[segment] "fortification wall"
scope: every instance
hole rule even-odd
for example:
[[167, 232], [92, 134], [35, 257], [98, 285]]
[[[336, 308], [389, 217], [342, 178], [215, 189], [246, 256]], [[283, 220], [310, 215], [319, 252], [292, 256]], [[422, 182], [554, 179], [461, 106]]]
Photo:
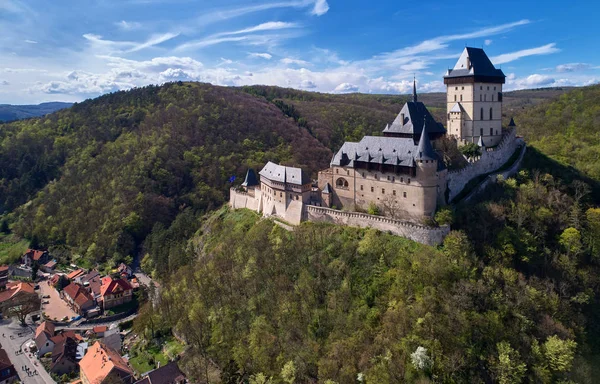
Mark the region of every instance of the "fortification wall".
[[251, 196], [247, 193], [242, 191], [238, 191], [232, 188], [230, 191], [230, 198], [229, 205], [234, 209], [247, 208], [258, 212], [259, 203], [258, 198]]
[[446, 235], [450, 232], [449, 226], [444, 226], [436, 228], [419, 225], [400, 221], [385, 217], [370, 215], [362, 213], [341, 211], [328, 208], [312, 206], [305, 206], [304, 220], [319, 222], [326, 222], [340, 225], [344, 225], [365, 228], [371, 227], [383, 231], [388, 231], [395, 235], [401, 236], [420, 243], [433, 246], [441, 244]]
[[496, 170], [506, 163], [513, 154], [519, 144], [516, 137], [516, 130], [514, 128], [504, 135], [498, 146], [494, 148], [487, 148], [478, 160], [469, 164], [460, 170], [448, 172], [447, 178], [448, 202], [452, 201], [464, 188], [470, 180], [478, 176], [492, 172]]

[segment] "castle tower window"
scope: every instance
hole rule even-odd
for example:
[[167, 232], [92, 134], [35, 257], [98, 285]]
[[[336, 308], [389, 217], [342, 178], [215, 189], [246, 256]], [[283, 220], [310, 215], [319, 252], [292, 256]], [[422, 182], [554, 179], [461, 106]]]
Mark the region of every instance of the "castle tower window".
[[382, 194], [385, 194], [385, 189], [382, 189]]
[[362, 176], [364, 178], [365, 178], [365, 174], [363, 171]]
[[483, 99], [483, 95], [481, 93], [480, 95], [480, 101], [484, 100]]
[[463, 87], [462, 85], [461, 90], [464, 90], [464, 86]]
[[403, 197], [406, 198], [407, 197], [407, 193], [405, 192], [403, 192]]
[[490, 89], [488, 85], [487, 88], [488, 91]]
[[360, 185], [360, 190], [363, 191], [363, 185]]
[[396, 190], [393, 190], [393, 196], [396, 196]]
[[482, 88], [484, 87], [480, 86], [480, 90], [484, 89]]
[[374, 192], [374, 187], [371, 187], [371, 192]]
[[490, 136], [493, 136], [493, 128], [490, 128]]
[[458, 87], [456, 85], [455, 90], [458, 90]]
[[496, 90], [496, 86], [494, 86], [493, 90], [494, 88], [494, 92]]
[[490, 119], [491, 121], [493, 118], [493, 108], [490, 107], [489, 111]]
[[483, 120], [484, 119], [484, 115], [483, 108], [481, 108], [480, 111], [480, 120]]
[[457, 97], [455, 94], [454, 96], [454, 100], [456, 103], [457, 99]]
[[463, 100], [463, 96], [461, 93], [460, 98], [461, 103]]
[[411, 179], [409, 177], [407, 180], [408, 185], [409, 184], [410, 184]]

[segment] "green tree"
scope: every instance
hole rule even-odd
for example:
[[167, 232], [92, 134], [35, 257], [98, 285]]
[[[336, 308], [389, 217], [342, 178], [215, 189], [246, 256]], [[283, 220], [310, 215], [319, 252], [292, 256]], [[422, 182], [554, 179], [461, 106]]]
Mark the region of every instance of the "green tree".
[[32, 265], [31, 278], [34, 282], [35, 281], [37, 280], [37, 276], [39, 269], [39, 265], [38, 263], [34, 261]]
[[284, 366], [281, 371], [281, 376], [284, 382], [288, 384], [294, 384], [296, 380], [296, 369], [295, 365], [293, 361], [288, 361]]
[[577, 229], [571, 227], [564, 230], [560, 236], [559, 242], [563, 247], [567, 253], [568, 256], [578, 255], [582, 251], [581, 234]]
[[498, 383], [503, 384], [516, 384], [522, 382], [526, 371], [526, 364], [522, 362], [519, 353], [512, 348], [508, 342], [503, 341], [497, 344], [497, 349], [498, 355], [494, 365], [494, 369]]
[[586, 212], [587, 227], [586, 236], [588, 245], [590, 249], [592, 255], [597, 258], [600, 257], [600, 208], [589, 208]]
[[556, 373], [565, 373], [570, 371], [577, 346], [577, 343], [573, 340], [567, 339], [565, 340], [561, 339], [557, 336], [550, 336], [543, 345], [543, 349], [549, 368]]
[[8, 226], [8, 221], [4, 219], [5, 220], [0, 221], [0, 232], [7, 234], [10, 233], [9, 224]]

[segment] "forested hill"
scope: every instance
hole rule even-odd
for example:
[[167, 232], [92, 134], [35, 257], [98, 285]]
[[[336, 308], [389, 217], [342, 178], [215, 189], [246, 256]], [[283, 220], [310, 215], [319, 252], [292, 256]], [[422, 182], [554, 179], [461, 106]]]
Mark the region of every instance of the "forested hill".
[[[80, 103], [45, 117], [0, 125], [0, 213], [16, 233], [44, 246], [57, 246], [65, 249], [65, 255], [80, 254], [90, 264], [110, 258], [117, 260], [136, 253], [149, 235], [184, 237], [177, 229], [187, 218], [221, 205], [227, 198], [231, 175], [241, 178], [248, 167], [259, 168], [268, 160], [304, 167], [315, 176], [318, 170], [327, 167], [332, 154], [345, 140], [357, 140], [366, 134], [379, 134], [385, 125], [392, 122], [408, 96], [371, 95], [356, 94], [334, 95], [263, 86], [226, 88], [197, 83], [173, 83], [114, 93]], [[533, 104], [565, 90], [508, 92], [506, 103]], [[419, 95], [440, 121], [444, 121], [445, 109], [443, 93]]]
[[61, 109], [70, 107], [73, 103], [55, 102], [48, 102], [35, 105], [18, 105], [0, 104], [0, 122], [7, 122], [22, 119], [43, 116]]

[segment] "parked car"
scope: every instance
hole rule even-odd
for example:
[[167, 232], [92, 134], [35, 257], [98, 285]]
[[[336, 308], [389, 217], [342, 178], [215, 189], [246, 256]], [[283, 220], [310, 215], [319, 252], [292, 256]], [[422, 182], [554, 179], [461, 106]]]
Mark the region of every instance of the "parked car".
[[46, 299], [50, 298], [50, 295], [46, 295], [42, 296], [42, 298]]

